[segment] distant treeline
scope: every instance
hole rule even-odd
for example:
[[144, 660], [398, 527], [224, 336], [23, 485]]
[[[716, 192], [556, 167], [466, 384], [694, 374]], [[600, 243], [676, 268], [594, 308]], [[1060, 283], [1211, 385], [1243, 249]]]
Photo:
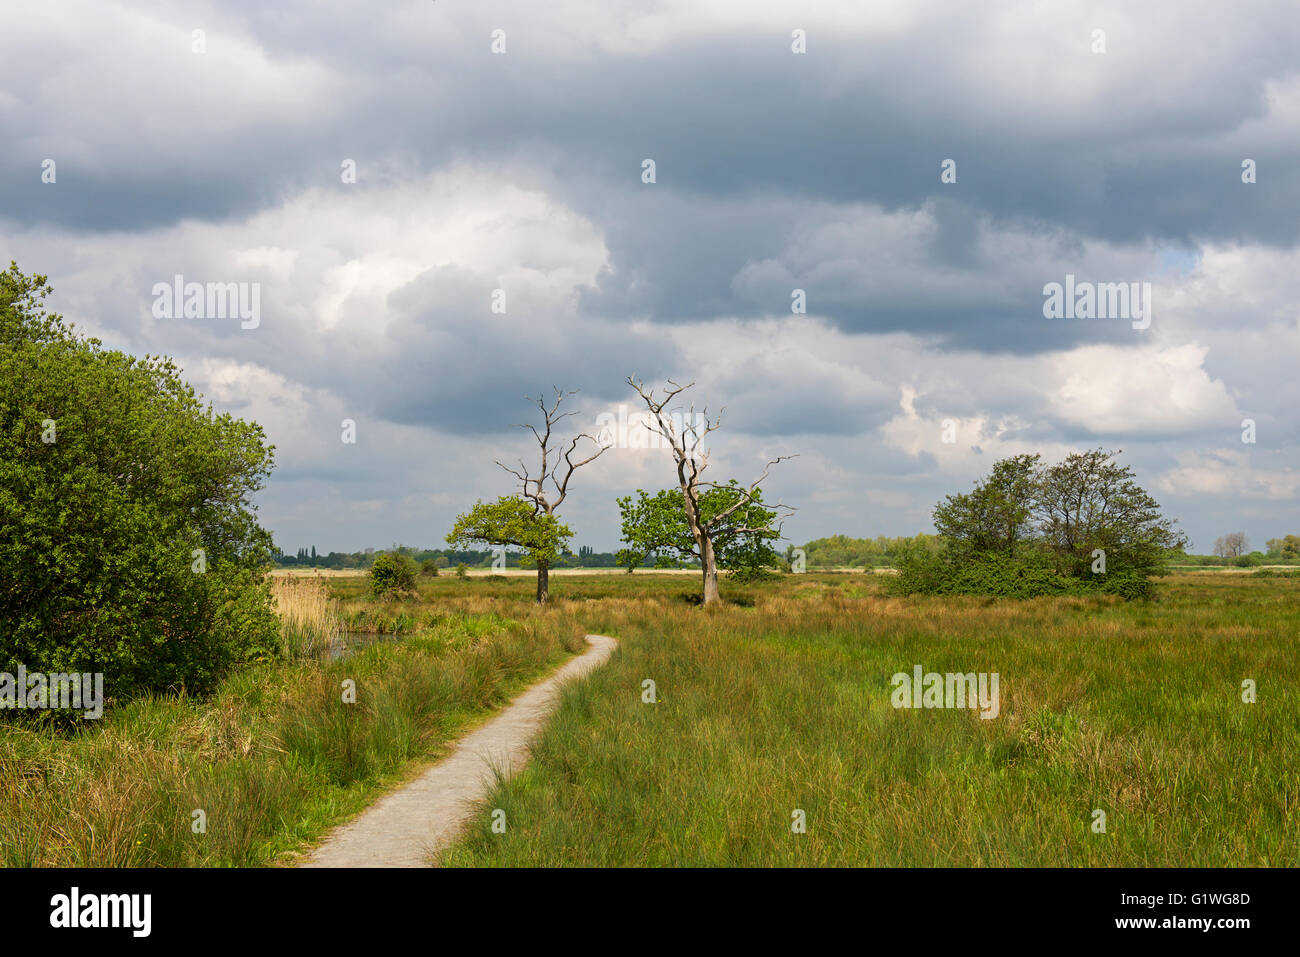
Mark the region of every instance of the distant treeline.
[[[807, 568], [894, 568], [896, 558], [910, 548], [918, 546], [937, 548], [941, 539], [938, 535], [922, 533], [914, 536], [860, 538], [838, 535], [813, 540], [802, 546]], [[464, 551], [395, 546], [388, 549], [370, 549], [349, 553], [333, 552], [318, 555], [314, 547], [301, 548], [294, 554], [279, 553], [274, 557], [281, 567], [301, 566], [331, 569], [368, 569], [378, 554], [389, 553], [406, 554], [419, 564], [431, 559], [437, 567], [453, 568], [462, 563], [470, 567], [492, 567], [493, 551]], [[1256, 551], [1236, 557], [1174, 553], [1169, 560], [1176, 565], [1251, 567], [1264, 564], [1300, 564], [1300, 537], [1289, 535], [1268, 541], [1268, 552]], [[604, 568], [617, 566], [616, 553], [598, 553], [588, 546], [582, 546], [577, 553], [565, 553], [554, 567], [569, 568]], [[506, 551], [506, 567], [521, 568], [518, 552]], [[794, 560], [792, 548], [786, 556]]]
[[[420, 548], [396, 545], [386, 549], [367, 549], [350, 553], [334, 552], [319, 555], [314, 546], [299, 548], [294, 555], [278, 551], [274, 559], [280, 567], [306, 567], [330, 569], [369, 569], [377, 556], [385, 553], [406, 555], [421, 565], [427, 560], [433, 561], [437, 568], [453, 568], [462, 563], [470, 567], [491, 567], [495, 554], [492, 550], [484, 551]], [[552, 567], [584, 567], [593, 568], [616, 567], [615, 553], [597, 553], [588, 546], [582, 546], [577, 553], [565, 553]], [[505, 563], [508, 568], [520, 568], [520, 554], [507, 550]]]
[[919, 534], [914, 536], [863, 538], [855, 538], [839, 535], [813, 540], [802, 546], [805, 553], [805, 561], [808, 568], [859, 568], [892, 567], [896, 557], [907, 549], [919, 546], [936, 546], [940, 537], [932, 534]]
[[[937, 547], [941, 536], [930, 534], [919, 534], [911, 537], [854, 538], [843, 535], [836, 535], [811, 541], [803, 546], [807, 568], [867, 568], [894, 567], [896, 557], [915, 545]], [[1266, 552], [1256, 551], [1233, 557], [1188, 554], [1180, 550], [1170, 553], [1170, 563], [1177, 565], [1248, 567], [1269, 564], [1300, 564], [1300, 536], [1288, 535], [1268, 540]]]

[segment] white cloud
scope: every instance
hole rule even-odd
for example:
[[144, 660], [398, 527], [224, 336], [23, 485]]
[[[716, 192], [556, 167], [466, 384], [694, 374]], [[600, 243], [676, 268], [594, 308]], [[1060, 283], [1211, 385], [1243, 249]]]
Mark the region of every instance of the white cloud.
[[1049, 394], [1050, 411], [1060, 421], [1083, 429], [1094, 435], [1168, 436], [1218, 428], [1232, 428], [1241, 417], [1223, 382], [1210, 377], [1203, 366], [1209, 348], [1194, 342], [1175, 346], [1151, 345], [1128, 348], [1105, 345], [1083, 347], [1046, 358], [1046, 381], [1058, 383]]

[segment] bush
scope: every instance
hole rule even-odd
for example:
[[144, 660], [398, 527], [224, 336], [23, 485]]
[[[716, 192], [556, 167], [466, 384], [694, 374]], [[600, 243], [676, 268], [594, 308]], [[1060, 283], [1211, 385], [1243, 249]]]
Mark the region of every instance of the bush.
[[1069, 590], [1069, 582], [1038, 556], [1023, 555], [1013, 556], [978, 554], [963, 557], [951, 552], [939, 552], [923, 547], [912, 547], [900, 552], [897, 557], [898, 573], [885, 581], [885, 591], [896, 594], [967, 595], [989, 595], [1002, 597], [1025, 598], [1048, 594], [1062, 594]]
[[951, 551], [938, 552], [925, 548], [912, 548], [898, 556], [898, 574], [886, 579], [885, 592], [897, 595], [925, 594], [932, 595], [982, 595], [1021, 599], [1049, 595], [1113, 594], [1129, 600], [1151, 598], [1155, 587], [1146, 576], [1132, 569], [1109, 567], [1107, 572], [1081, 577], [1068, 576], [1057, 571], [1047, 553], [1028, 548], [1010, 556], [981, 553], [961, 555]]
[[377, 556], [372, 565], [370, 573], [370, 583], [372, 594], [380, 598], [395, 598], [415, 592], [415, 566], [413, 560], [403, 553], [385, 553]]
[[1267, 568], [1261, 568], [1252, 572], [1252, 577], [1273, 578], [1300, 578], [1300, 570], [1279, 569]]
[[759, 565], [748, 565], [729, 570], [729, 580], [734, 583], [742, 585], [748, 585], [761, 584], [776, 581], [781, 577], [775, 570]]
[[107, 351], [40, 306], [49, 291], [43, 276], [26, 277], [13, 265], [0, 275], [0, 672], [14, 672], [19, 665], [38, 672], [102, 672], [107, 696], [180, 687], [205, 692], [233, 664], [273, 652], [278, 630], [263, 572], [271, 557], [271, 537], [258, 526], [250, 500], [271, 468], [272, 454], [259, 427], [206, 408], [169, 359]]
[[[1152, 597], [1151, 577], [1165, 574], [1171, 557], [1186, 548], [1186, 535], [1176, 530], [1174, 521], [1163, 517], [1155, 500], [1134, 481], [1132, 470], [1116, 461], [1118, 453], [1099, 450], [1072, 454], [1055, 466], [1042, 466], [1039, 455], [1018, 455], [995, 463], [991, 474], [970, 493], [948, 496], [933, 509], [934, 524], [941, 534], [933, 550], [920, 541], [900, 551], [895, 565], [901, 573], [885, 587], [898, 594], [975, 594], [1026, 598], [1037, 595], [1107, 593], [1131, 599]], [[1105, 571], [1095, 570], [1104, 561]]]
[[467, 563], [462, 562], [457, 564], [456, 569], [457, 578], [464, 580], [468, 577], [468, 569], [469, 567]]
[[427, 577], [439, 577], [439, 567], [434, 559], [426, 559], [422, 562], [420, 574]]

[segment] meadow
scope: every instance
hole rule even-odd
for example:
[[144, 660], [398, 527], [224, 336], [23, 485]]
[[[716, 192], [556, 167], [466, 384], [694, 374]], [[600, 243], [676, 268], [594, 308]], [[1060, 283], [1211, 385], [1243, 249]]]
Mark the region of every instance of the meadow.
[[[1280, 573], [1224, 576], [1207, 573], [1170, 576], [1153, 603], [1125, 603], [1115, 598], [987, 599], [893, 599], [880, 594], [880, 580], [861, 575], [789, 577], [776, 586], [731, 593], [742, 602], [704, 613], [661, 586], [640, 593], [627, 581], [621, 595], [596, 582], [567, 588], [565, 610], [623, 643], [611, 664], [570, 692], [541, 738], [530, 768], [498, 788], [484, 807], [504, 808], [511, 826], [493, 834], [485, 816], [443, 865], [502, 865], [1293, 866], [1300, 862], [1300, 664], [1295, 653], [1300, 626], [1300, 577]], [[900, 710], [890, 704], [890, 676], [918, 665], [938, 672], [999, 672], [1002, 704], [999, 718], [985, 721], [969, 710]], [[654, 680], [658, 703], [643, 703], [642, 681]], [[1244, 679], [1256, 682], [1256, 703], [1242, 701]], [[802, 810], [807, 833], [792, 830], [794, 811]], [[1095, 811], [1105, 811], [1105, 833], [1094, 831]]]
[[[126, 704], [70, 739], [52, 729], [0, 723], [0, 860], [9, 865], [288, 864], [296, 852], [443, 753], [454, 737], [580, 646], [582, 633], [610, 634], [621, 643], [611, 661], [566, 691], [524, 771], [495, 788], [465, 839], [441, 857], [442, 866], [873, 866], [1279, 866], [1300, 864], [1300, 661], [1300, 575], [1275, 571], [1261, 574], [1177, 573], [1161, 580], [1157, 601], [1127, 603], [1113, 597], [1013, 599], [888, 597], [878, 574], [810, 573], [750, 587], [723, 586], [724, 605], [701, 609], [696, 579], [655, 573], [571, 575], [553, 583], [551, 604], [538, 608], [528, 577], [421, 578], [417, 598], [373, 602], [360, 575], [316, 580], [342, 633], [364, 631], [376, 638], [346, 655], [262, 663], [233, 676], [211, 699], [164, 697]], [[928, 672], [998, 672], [1001, 710], [991, 721], [968, 709], [895, 709], [889, 679], [919, 664]], [[337, 707], [337, 683], [348, 675], [366, 692], [351, 710]], [[207, 834], [191, 833], [194, 808], [207, 809]], [[489, 827], [493, 807], [507, 812], [504, 834]], [[1255, 682], [1256, 702], [1242, 701], [1246, 679]], [[655, 704], [645, 701], [646, 680], [654, 682]]]
[[[98, 721], [74, 722], [71, 730], [22, 720], [0, 721], [0, 865], [91, 867], [182, 866], [259, 866], [291, 861], [294, 852], [445, 753], [451, 742], [527, 685], [585, 645], [579, 632], [547, 623], [519, 623], [489, 612], [470, 616], [451, 611], [418, 610], [402, 618], [363, 598], [349, 604], [352, 617], [398, 623], [403, 641], [365, 641], [347, 649], [340, 608], [324, 594], [324, 583], [299, 580], [277, 590], [285, 655], [241, 668], [205, 698], [168, 693], [112, 704]], [[343, 702], [347, 681], [355, 683], [355, 703]]]

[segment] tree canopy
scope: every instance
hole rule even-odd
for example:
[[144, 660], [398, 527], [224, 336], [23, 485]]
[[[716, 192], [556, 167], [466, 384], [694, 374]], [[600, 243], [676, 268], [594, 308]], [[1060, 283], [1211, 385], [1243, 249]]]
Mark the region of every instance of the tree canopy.
[[42, 307], [49, 290], [44, 276], [26, 276], [13, 264], [0, 277], [0, 631], [0, 672], [22, 665], [41, 672], [103, 672], [110, 694], [140, 688], [207, 687], [231, 664], [274, 649], [277, 627], [261, 572], [271, 555], [271, 538], [258, 524], [251, 499], [272, 467], [273, 454], [260, 427], [205, 407], [169, 358], [139, 358], [105, 348]]
[[572, 531], [555, 516], [540, 510], [532, 503], [518, 496], [505, 496], [490, 502], [477, 501], [471, 510], [458, 516], [452, 531], [447, 537], [448, 544], [455, 547], [473, 543], [514, 546], [522, 550], [521, 562], [533, 567], [554, 564], [572, 536]]
[[947, 496], [934, 510], [934, 523], [941, 536], [941, 549], [913, 549], [899, 560], [900, 573], [890, 586], [903, 593], [987, 593], [1019, 596], [1087, 590], [1112, 592], [1132, 598], [1151, 595], [1151, 577], [1162, 572], [1171, 552], [1186, 546], [1186, 537], [1162, 514], [1156, 501], [1135, 481], [1131, 469], [1116, 462], [1117, 453], [1098, 449], [1069, 455], [1059, 464], [1044, 466], [1037, 455], [1019, 455], [996, 462], [990, 475], [970, 492]]
[[[719, 567], [730, 570], [779, 566], [780, 557], [770, 544], [781, 536], [771, 525], [778, 513], [763, 506], [761, 490], [748, 491], [734, 480], [702, 490], [699, 496], [700, 521], [711, 528]], [[699, 546], [687, 520], [682, 490], [668, 489], [651, 494], [639, 489], [636, 498], [629, 496], [617, 499], [622, 519], [622, 539], [627, 547], [619, 553], [620, 563], [632, 569], [653, 561], [657, 564], [675, 564], [682, 559], [700, 559]]]

